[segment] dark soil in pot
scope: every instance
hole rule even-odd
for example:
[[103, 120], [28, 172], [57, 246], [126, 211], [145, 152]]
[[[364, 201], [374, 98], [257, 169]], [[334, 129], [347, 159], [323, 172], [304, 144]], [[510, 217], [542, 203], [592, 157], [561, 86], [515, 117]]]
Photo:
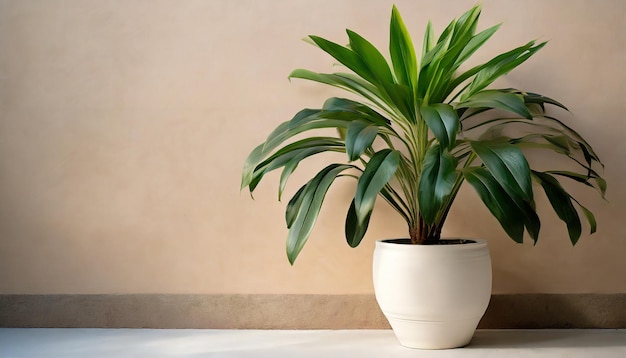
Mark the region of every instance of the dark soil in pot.
[[[476, 241], [467, 239], [443, 239], [441, 240], [426, 242], [422, 245], [452, 245], [467, 244], [476, 243]], [[400, 239], [395, 239], [383, 240], [383, 242], [390, 243], [408, 245], [412, 245], [410, 238], [402, 238]]]

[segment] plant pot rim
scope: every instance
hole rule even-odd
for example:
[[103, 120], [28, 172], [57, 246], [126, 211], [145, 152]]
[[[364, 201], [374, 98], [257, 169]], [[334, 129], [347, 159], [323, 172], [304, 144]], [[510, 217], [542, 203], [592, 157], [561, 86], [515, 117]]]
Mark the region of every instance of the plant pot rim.
[[[468, 245], [481, 243], [485, 242], [486, 244], [487, 240], [481, 239], [476, 239], [469, 237], [454, 236], [450, 237], [442, 237], [441, 240], [442, 241], [462, 240], [467, 242], [455, 244], [448, 244], [451, 245]], [[376, 240], [376, 241], [387, 244], [406, 245], [412, 245], [408, 237], [395, 237], [397, 238], [383, 239]], [[435, 245], [429, 244], [431, 245], [414, 245], [417, 246], [446, 246], [444, 245]], [[391, 242], [394, 241], [401, 241], [407, 241], [409, 242]]]
[[[402, 238], [382, 239], [376, 240], [376, 246], [381, 248], [383, 247], [391, 249], [406, 250], [447, 250], [456, 249], [454, 250], [472, 249], [487, 246], [487, 241], [483, 239], [478, 239], [462, 237], [447, 237], [440, 239], [445, 241], [454, 240], [464, 240], [468, 242], [439, 245], [425, 245], [411, 244], [409, 238]], [[396, 242], [401, 241], [403, 242]]]

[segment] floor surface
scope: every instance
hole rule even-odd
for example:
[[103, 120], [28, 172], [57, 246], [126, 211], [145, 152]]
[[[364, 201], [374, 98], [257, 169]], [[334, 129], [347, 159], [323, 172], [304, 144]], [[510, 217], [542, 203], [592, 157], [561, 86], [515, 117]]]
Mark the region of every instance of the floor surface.
[[270, 357], [274, 358], [287, 357], [390, 357], [563, 357], [626, 358], [626, 330], [477, 330], [471, 344], [465, 348], [435, 351], [425, 351], [400, 347], [391, 330], [344, 330], [330, 331], [326, 330], [308, 331], [233, 330], [107, 329], [19, 329], [5, 328], [0, 330], [0, 357], [7, 358], [87, 357], [91, 358], [110, 357]]

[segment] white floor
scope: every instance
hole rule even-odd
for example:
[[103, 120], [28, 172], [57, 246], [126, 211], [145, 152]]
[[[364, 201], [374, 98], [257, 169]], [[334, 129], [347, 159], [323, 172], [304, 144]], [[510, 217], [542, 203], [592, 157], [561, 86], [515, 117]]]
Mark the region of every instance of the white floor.
[[466, 348], [437, 351], [425, 351], [405, 348], [399, 345], [390, 330], [286, 331], [254, 330], [169, 330], [133, 329], [0, 329], [0, 358], [77, 357], [99, 358], [104, 357], [262, 357], [321, 357], [325, 358], [342, 357], [531, 357], [590, 357], [594, 358], [617, 357], [626, 357], [626, 330], [485, 330], [477, 331], [471, 344]]

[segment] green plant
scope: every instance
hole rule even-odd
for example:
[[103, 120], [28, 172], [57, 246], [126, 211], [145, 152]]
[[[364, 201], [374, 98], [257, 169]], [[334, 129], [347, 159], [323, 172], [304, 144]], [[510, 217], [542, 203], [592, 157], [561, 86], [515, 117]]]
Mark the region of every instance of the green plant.
[[[428, 244], [437, 242], [453, 202], [463, 182], [467, 180], [513, 241], [522, 242], [525, 230], [536, 243], [541, 224], [535, 209], [532, 180], [540, 184], [559, 218], [565, 222], [573, 245], [581, 235], [581, 222], [576, 205], [589, 222], [591, 234], [596, 230], [595, 216], [565, 190], [556, 178], [569, 179], [597, 189], [604, 196], [607, 182], [591, 167], [602, 164], [592, 148], [580, 135], [557, 118], [546, 113], [544, 105], [549, 104], [568, 110], [562, 104], [548, 97], [515, 89], [486, 89], [490, 84], [528, 59], [546, 44], [533, 41], [497, 56], [485, 63], [460, 71], [461, 65], [495, 33], [499, 24], [475, 34], [481, 8], [477, 5], [448, 25], [436, 41], [431, 23], [427, 25], [419, 61], [408, 32], [395, 5], [391, 15], [389, 48], [391, 65], [373, 45], [355, 32], [348, 30], [349, 46], [342, 46], [317, 36], [309, 36], [310, 41], [349, 69], [352, 73], [317, 73], [302, 69], [294, 70], [289, 77], [314, 81], [339, 88], [355, 95], [357, 99], [330, 97], [320, 109], [302, 109], [294, 118], [279, 125], [264, 142], [253, 150], [244, 165], [241, 188], [248, 187], [252, 193], [266, 173], [282, 167], [278, 190], [279, 201], [289, 177], [303, 159], [322, 152], [341, 152], [347, 154], [347, 163], [334, 163], [325, 167], [295, 193], [286, 207], [287, 253], [292, 264], [311, 233], [327, 191], [337, 177], [356, 178], [356, 191], [347, 213], [345, 233], [348, 244], [353, 247], [358, 245], [366, 232], [376, 198], [380, 195], [407, 221], [411, 243]], [[541, 171], [531, 168], [523, 152], [524, 148], [547, 150], [569, 159], [572, 164], [565, 169]], [[317, 134], [289, 142], [295, 135], [324, 128], [336, 128], [339, 134], [336, 138]]]

